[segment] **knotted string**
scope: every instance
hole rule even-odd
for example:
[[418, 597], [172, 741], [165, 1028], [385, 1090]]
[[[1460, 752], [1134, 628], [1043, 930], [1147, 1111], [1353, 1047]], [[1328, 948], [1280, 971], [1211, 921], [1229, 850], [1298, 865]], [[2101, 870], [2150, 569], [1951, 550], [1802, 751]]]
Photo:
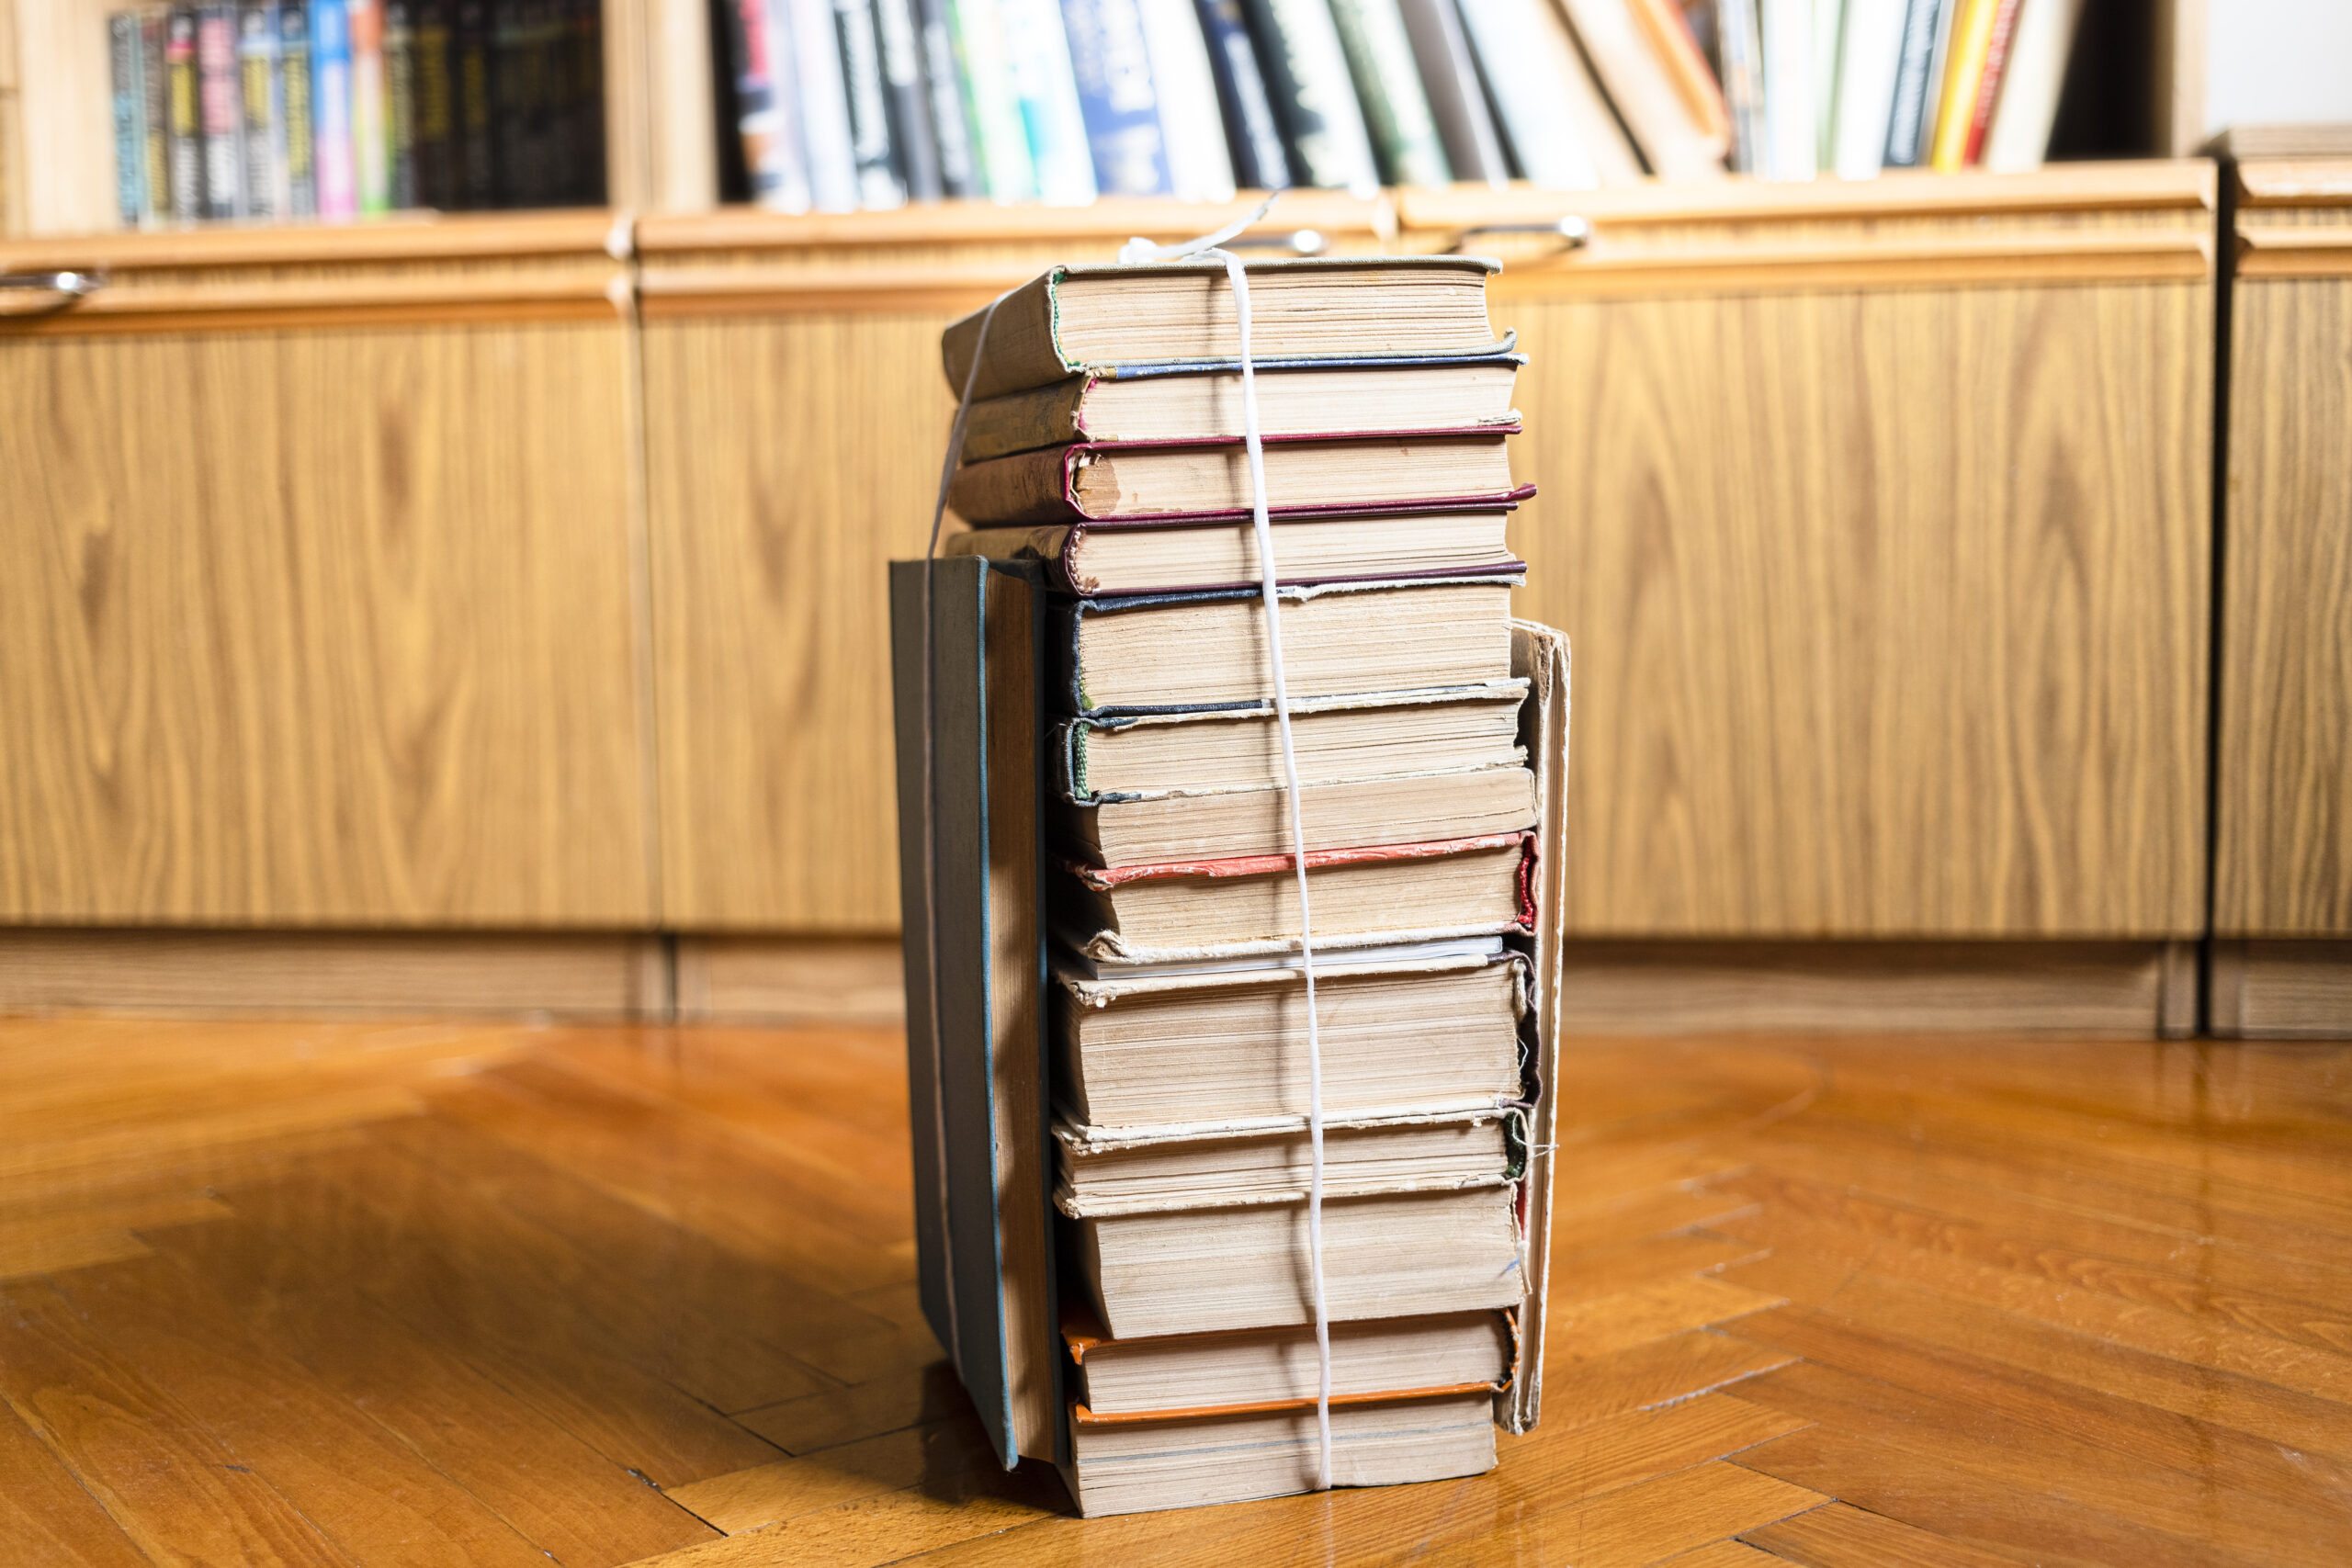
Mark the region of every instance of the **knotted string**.
[[1254, 381], [1250, 296], [1244, 264], [1222, 245], [1267, 215], [1276, 197], [1271, 196], [1253, 212], [1212, 233], [1172, 245], [1160, 245], [1142, 238], [1130, 239], [1118, 256], [1125, 265], [1179, 259], [1216, 259], [1223, 264], [1235, 301], [1246, 450], [1251, 487], [1252, 522], [1259, 559], [1275, 712], [1285, 779], [1290, 833], [1301, 922], [1300, 945], [1306, 999], [1309, 1101], [1310, 1183], [1307, 1213], [1311, 1289], [1317, 1361], [1317, 1491], [1331, 1486], [1332, 1450], [1329, 1414], [1331, 1364], [1323, 1261], [1322, 1213], [1325, 1161], [1321, 1066], [1315, 962], [1310, 917], [1306, 839], [1283, 651], [1276, 564], [1266, 495], [1261, 431]]

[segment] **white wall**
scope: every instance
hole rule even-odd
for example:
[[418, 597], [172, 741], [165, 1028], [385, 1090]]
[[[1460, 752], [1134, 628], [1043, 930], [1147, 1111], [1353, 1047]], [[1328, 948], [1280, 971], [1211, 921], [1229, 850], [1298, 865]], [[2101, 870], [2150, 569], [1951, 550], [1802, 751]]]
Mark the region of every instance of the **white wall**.
[[2352, 0], [2206, 0], [2205, 102], [2204, 129], [2210, 134], [2235, 126], [2352, 122]]

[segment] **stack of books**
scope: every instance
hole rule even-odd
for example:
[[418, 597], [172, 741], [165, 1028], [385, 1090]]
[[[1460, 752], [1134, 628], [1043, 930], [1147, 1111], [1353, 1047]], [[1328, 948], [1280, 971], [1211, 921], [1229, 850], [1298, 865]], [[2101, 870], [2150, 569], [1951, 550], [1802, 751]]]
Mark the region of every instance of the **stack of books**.
[[[1309, 1217], [1311, 1094], [1301, 916], [1243, 432], [1233, 297], [1218, 263], [1060, 267], [1001, 301], [982, 348], [977, 316], [945, 336], [949, 384], [975, 389], [950, 504], [967, 524], [939, 562], [894, 566], [903, 892], [924, 1302], [1007, 1458], [1053, 1458], [1089, 1516], [1309, 1490], [1320, 1459]], [[1510, 480], [1515, 352], [1487, 323], [1487, 262], [1431, 256], [1251, 265], [1252, 342], [1307, 866], [1324, 1130], [1321, 1271], [1329, 1324], [1331, 1479], [1358, 1486], [1477, 1473], [1495, 1463], [1495, 1425], [1523, 1430], [1538, 1406], [1556, 900], [1546, 854], [1565, 779], [1566, 647], [1555, 633], [1511, 619], [1508, 514], [1532, 491]]]

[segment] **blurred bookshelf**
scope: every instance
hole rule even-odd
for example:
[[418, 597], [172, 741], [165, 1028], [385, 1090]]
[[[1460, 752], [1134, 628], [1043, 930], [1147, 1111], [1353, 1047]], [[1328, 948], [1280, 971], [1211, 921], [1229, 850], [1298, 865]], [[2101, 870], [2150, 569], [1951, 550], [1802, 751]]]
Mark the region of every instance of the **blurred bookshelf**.
[[2049, 158], [2165, 156], [2192, 150], [2201, 0], [232, 0], [218, 5], [127, 6], [119, 0], [0, 0], [0, 234], [58, 235], [209, 222], [337, 221], [380, 212], [605, 206], [641, 213], [691, 213], [743, 202], [786, 213], [892, 210], [955, 200], [1071, 206], [1114, 197], [1219, 203], [1248, 188], [1578, 190], [1660, 183], [1871, 177], [1887, 169], [2023, 171]]

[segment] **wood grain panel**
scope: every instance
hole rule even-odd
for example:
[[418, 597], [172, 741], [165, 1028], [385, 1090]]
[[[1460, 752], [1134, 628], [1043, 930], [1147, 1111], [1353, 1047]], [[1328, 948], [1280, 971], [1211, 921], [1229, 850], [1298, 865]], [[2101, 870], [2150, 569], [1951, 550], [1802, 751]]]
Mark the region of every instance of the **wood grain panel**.
[[615, 926], [652, 920], [628, 524], [626, 341], [615, 325], [0, 342], [0, 919], [16, 922]]
[[2214, 927], [2219, 936], [2352, 936], [2352, 277], [2239, 280], [2233, 301], [2230, 431], [2223, 547]]
[[922, 551], [952, 405], [937, 365], [938, 318], [880, 316], [651, 321], [643, 328], [665, 914], [679, 928], [884, 931], [897, 925], [885, 562]]
[[2218, 940], [2213, 943], [2211, 1030], [2218, 1037], [2254, 1039], [2352, 1039], [2352, 942], [2316, 940], [2254, 941]]
[[2159, 936], [2193, 934], [2200, 922], [2211, 289], [2182, 284], [1630, 300], [1519, 300], [1496, 314], [1532, 356], [1518, 395], [1528, 426], [1516, 462], [1544, 492], [1513, 524], [1532, 575], [1516, 612], [1566, 628], [1577, 643], [1578, 740], [1566, 896], [1571, 929], [1592, 935]]

